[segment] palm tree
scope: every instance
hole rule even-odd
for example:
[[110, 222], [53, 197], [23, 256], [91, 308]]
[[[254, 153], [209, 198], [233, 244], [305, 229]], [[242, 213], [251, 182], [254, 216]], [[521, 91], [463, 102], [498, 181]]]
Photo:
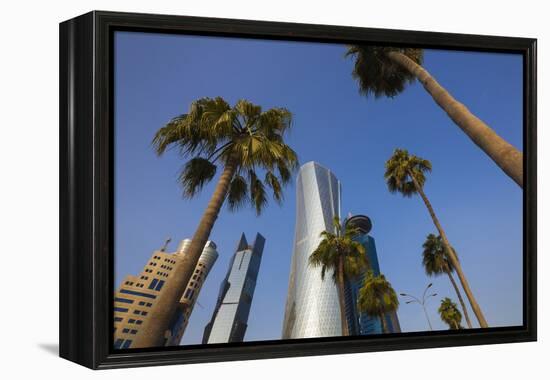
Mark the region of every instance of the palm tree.
[[399, 303], [397, 295], [390, 283], [386, 279], [384, 275], [375, 276], [373, 272], [369, 271], [367, 274], [363, 287], [359, 290], [358, 307], [360, 311], [379, 318], [382, 326], [382, 331], [385, 333], [389, 332], [387, 327], [386, 314], [394, 312], [398, 309]]
[[390, 159], [386, 162], [384, 175], [387, 183], [388, 188], [391, 193], [399, 192], [406, 197], [410, 197], [415, 194], [419, 194], [424, 202], [434, 223], [441, 237], [447, 256], [456, 272], [476, 317], [481, 327], [488, 327], [487, 323], [479, 305], [475, 298], [456, 255], [451, 246], [430, 202], [429, 201], [423, 189], [426, 179], [425, 173], [430, 172], [432, 167], [430, 162], [414, 155], [409, 155], [408, 151], [403, 149], [396, 149]]
[[[192, 103], [187, 113], [174, 118], [157, 132], [153, 140], [153, 145], [158, 155], [162, 155], [170, 148], [176, 148], [182, 157], [188, 160], [182, 169], [179, 177], [185, 198], [192, 198], [209, 182], [213, 179], [218, 168], [222, 170], [213, 193], [184, 256], [178, 260], [171, 274], [141, 330], [136, 337], [132, 347], [163, 346], [164, 334], [174, 313], [175, 307], [191, 277], [203, 249], [225, 200], [230, 211], [234, 211], [247, 204], [251, 204], [259, 216], [268, 202], [266, 187], [271, 188], [275, 201], [282, 202], [282, 188], [290, 181], [292, 172], [296, 170], [298, 165], [297, 155], [284, 141], [284, 135], [291, 126], [291, 113], [283, 108], [273, 108], [263, 112], [260, 106], [255, 105], [246, 100], [239, 100], [232, 108], [222, 97], [198, 99]], [[259, 176], [265, 172], [264, 180]]]
[[411, 48], [379, 47], [363, 45], [351, 45], [345, 55], [356, 57], [352, 76], [358, 80], [360, 92], [366, 96], [371, 94], [375, 97], [385, 96], [394, 97], [403, 91], [407, 85], [417, 79], [434, 100], [448, 115], [459, 128], [479, 147], [511, 178], [521, 187], [523, 186], [523, 154], [500, 136], [484, 122], [470, 112], [465, 105], [459, 102], [428, 73], [421, 65], [423, 61], [423, 50]]
[[444, 298], [441, 302], [441, 304], [438, 311], [443, 322], [445, 322], [449, 327], [449, 329], [460, 329], [464, 328], [460, 325], [462, 318], [462, 316], [456, 304], [449, 298]]
[[321, 268], [321, 277], [324, 282], [326, 271], [332, 271], [332, 278], [337, 287], [341, 321], [342, 335], [346, 336], [350, 335], [349, 327], [347, 321], [345, 310], [345, 298], [344, 291], [345, 281], [356, 277], [364, 271], [368, 264], [366, 253], [364, 246], [353, 239], [359, 234], [359, 230], [351, 225], [347, 224], [343, 228], [338, 217], [334, 217], [333, 222], [334, 233], [326, 231], [321, 232], [320, 236], [322, 239], [318, 246], [311, 254], [309, 258], [309, 265]]
[[[454, 271], [454, 267], [445, 253], [445, 249], [442, 242], [441, 236], [436, 236], [433, 234], [429, 234], [426, 239], [423, 245], [423, 265], [428, 276], [437, 276], [446, 273], [456, 293], [462, 308], [468, 327], [473, 328], [463, 299], [460, 291], [456, 283], [452, 274]], [[453, 247], [456, 256], [456, 252]]]

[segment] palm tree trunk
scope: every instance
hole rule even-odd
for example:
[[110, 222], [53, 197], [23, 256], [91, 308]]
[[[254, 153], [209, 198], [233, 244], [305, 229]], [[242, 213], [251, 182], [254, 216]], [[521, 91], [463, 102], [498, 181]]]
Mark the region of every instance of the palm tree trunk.
[[447, 274], [454, 288], [462, 308], [467, 324], [469, 328], [472, 328], [472, 326], [467, 309], [459, 289], [451, 273], [452, 272], [447, 272]]
[[176, 259], [176, 263], [151, 309], [141, 328], [133, 341], [131, 348], [159, 347], [164, 345], [164, 336], [174, 315], [178, 303], [181, 298], [194, 271], [201, 254], [227, 195], [230, 183], [236, 171], [237, 163], [229, 159], [220, 177], [212, 196], [193, 236], [192, 241], [184, 255]]
[[473, 294], [465, 275], [462, 270], [461, 265], [456, 256], [436, 215], [427, 197], [412, 172], [409, 171], [409, 175], [414, 183], [416, 190], [420, 194], [441, 237], [446, 251], [450, 261], [456, 271], [460, 281], [480, 326], [484, 328], [488, 327], [487, 323], [479, 305]]
[[379, 318], [381, 322], [382, 332], [384, 333], [388, 333], [388, 329], [387, 325], [386, 316], [383, 314], [382, 313], [379, 317]]
[[471, 113], [465, 105], [459, 102], [443, 87], [422, 67], [402, 53], [393, 51], [386, 54], [390, 59], [408, 71], [417, 78], [434, 100], [476, 145], [482, 149], [501, 169], [521, 187], [523, 187], [523, 153], [517, 149], [501, 137], [492, 129], [480, 119]]
[[345, 300], [344, 277], [344, 271], [343, 258], [340, 256], [337, 271], [338, 271], [337, 276], [339, 298], [339, 302], [341, 322], [342, 336], [349, 336], [350, 334], [347, 321], [345, 309]]

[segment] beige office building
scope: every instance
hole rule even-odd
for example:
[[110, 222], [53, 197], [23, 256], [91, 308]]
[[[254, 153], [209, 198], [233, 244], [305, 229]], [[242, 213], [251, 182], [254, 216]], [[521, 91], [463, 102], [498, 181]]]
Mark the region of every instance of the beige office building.
[[[149, 312], [154, 305], [166, 282], [170, 280], [170, 275], [178, 259], [183, 256], [191, 241], [190, 239], [182, 240], [175, 253], [166, 253], [163, 249], [155, 251], [141, 273], [137, 276], [126, 276], [114, 297], [114, 348], [132, 348], [132, 343], [140, 328], [148, 316]], [[218, 255], [214, 242], [208, 241], [195, 268], [195, 272], [178, 305], [176, 313], [169, 329], [165, 333], [165, 345], [178, 345], [187, 326], [190, 316], [203, 284]]]

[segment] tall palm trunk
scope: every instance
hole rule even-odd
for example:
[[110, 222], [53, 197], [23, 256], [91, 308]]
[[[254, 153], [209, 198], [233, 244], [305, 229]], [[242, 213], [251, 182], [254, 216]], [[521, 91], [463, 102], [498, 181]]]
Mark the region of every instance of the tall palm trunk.
[[462, 308], [467, 324], [469, 328], [472, 328], [472, 326], [466, 306], [464, 302], [460, 291], [450, 271], [446, 272], [454, 288]]
[[201, 254], [227, 195], [230, 183], [235, 173], [237, 164], [229, 159], [220, 177], [212, 196], [193, 236], [192, 241], [184, 255], [176, 259], [176, 263], [166, 282], [143, 325], [131, 346], [133, 348], [156, 347], [164, 345], [164, 335], [174, 315], [178, 303], [181, 298], [194, 271]]
[[343, 259], [341, 256], [339, 259], [337, 271], [338, 271], [337, 276], [338, 297], [339, 301], [340, 312], [341, 322], [342, 336], [350, 336], [345, 310], [345, 300], [344, 277], [344, 270]]
[[422, 67], [402, 53], [393, 51], [386, 54], [390, 59], [408, 71], [417, 78], [434, 100], [462, 130], [478, 146], [511, 178], [521, 187], [523, 187], [523, 153], [517, 149], [501, 137], [492, 129], [480, 119], [471, 113], [465, 105], [459, 102], [443, 87]]
[[382, 332], [385, 333], [389, 333], [385, 314], [381, 314], [379, 317], [379, 318], [381, 322]]
[[488, 326], [480, 307], [475, 298], [460, 264], [456, 256], [436, 215], [429, 201], [422, 188], [410, 170], [408, 173], [412, 180], [418, 193], [420, 194], [441, 237], [448, 257], [456, 271], [462, 286], [479, 323], [480, 327], [486, 328]]

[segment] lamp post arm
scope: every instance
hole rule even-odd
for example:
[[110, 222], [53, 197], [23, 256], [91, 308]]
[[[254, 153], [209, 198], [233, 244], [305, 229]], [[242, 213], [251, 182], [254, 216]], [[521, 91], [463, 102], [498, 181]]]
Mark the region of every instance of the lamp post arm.
[[427, 291], [432, 285], [434, 283], [429, 283], [431, 284], [428, 284], [423, 293], [422, 298], [423, 299], [424, 299]]

